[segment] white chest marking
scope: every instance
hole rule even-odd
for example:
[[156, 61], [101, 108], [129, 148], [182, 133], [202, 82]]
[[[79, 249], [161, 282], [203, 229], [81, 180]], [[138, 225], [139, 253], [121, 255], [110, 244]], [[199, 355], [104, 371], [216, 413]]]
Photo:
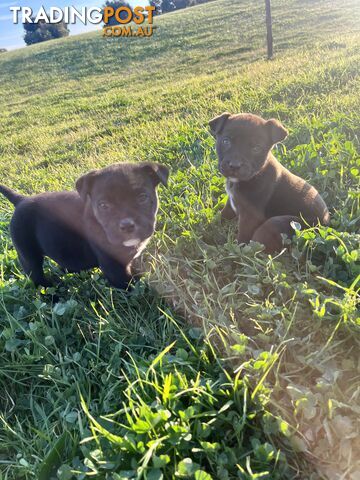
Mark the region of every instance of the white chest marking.
[[237, 213], [237, 212], [234, 201], [233, 196], [233, 194], [231, 190], [231, 180], [227, 180], [226, 183], [226, 191], [228, 195], [230, 203], [231, 206], [235, 213]]

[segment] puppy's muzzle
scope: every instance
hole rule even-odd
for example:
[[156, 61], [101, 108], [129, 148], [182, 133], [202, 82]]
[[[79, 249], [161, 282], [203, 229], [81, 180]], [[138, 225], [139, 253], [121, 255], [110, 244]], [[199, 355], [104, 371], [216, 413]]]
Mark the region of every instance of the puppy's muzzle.
[[236, 160], [232, 160], [230, 159], [228, 160], [223, 160], [223, 161], [220, 166], [220, 171], [225, 177], [229, 177], [238, 178], [246, 177], [250, 174], [248, 165], [244, 162]]
[[220, 167], [220, 171], [226, 176], [233, 176], [240, 172], [243, 169], [243, 165], [240, 163], [232, 161], [225, 161], [225, 160], [221, 163]]

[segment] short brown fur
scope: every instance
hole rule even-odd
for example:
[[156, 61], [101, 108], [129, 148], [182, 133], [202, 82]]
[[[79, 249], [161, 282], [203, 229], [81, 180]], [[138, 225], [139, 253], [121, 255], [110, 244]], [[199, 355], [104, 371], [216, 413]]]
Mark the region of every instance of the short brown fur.
[[50, 286], [52, 282], [44, 276], [43, 261], [45, 256], [52, 258], [64, 269], [71, 272], [77, 272], [99, 266], [111, 285], [118, 288], [126, 289], [132, 277], [131, 266], [133, 259], [139, 255], [154, 232], [158, 207], [156, 188], [160, 182], [166, 185], [169, 173], [167, 166], [151, 162], [116, 164], [103, 169], [91, 171], [79, 178], [76, 183], [76, 191], [48, 192], [28, 197], [18, 194], [6, 186], [0, 185], [0, 192], [8, 198], [16, 207], [10, 225], [11, 236], [22, 266], [26, 274], [30, 275], [36, 285]]
[[253, 114], [241, 114], [233, 115], [226, 112], [209, 122], [211, 132], [215, 137], [220, 171], [226, 178], [226, 188], [229, 198], [221, 216], [228, 219], [237, 217], [238, 225], [238, 243], [247, 243], [252, 240], [264, 243], [267, 253], [278, 251], [282, 246], [282, 234], [290, 235], [293, 231], [290, 224], [292, 220], [304, 224], [314, 225], [319, 222], [326, 225], [329, 221], [329, 214], [327, 206], [317, 190], [303, 179], [293, 174], [278, 162], [271, 152], [272, 147], [286, 138], [287, 130], [275, 119], [265, 120]]

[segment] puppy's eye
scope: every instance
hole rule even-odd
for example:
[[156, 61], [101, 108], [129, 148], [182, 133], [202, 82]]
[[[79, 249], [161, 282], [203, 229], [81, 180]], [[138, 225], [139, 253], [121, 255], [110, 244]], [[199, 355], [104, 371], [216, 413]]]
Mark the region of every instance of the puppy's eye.
[[261, 153], [263, 149], [261, 145], [254, 145], [252, 148], [252, 152], [255, 154], [257, 154]]
[[138, 202], [142, 204], [143, 204], [147, 203], [149, 199], [149, 195], [145, 193], [141, 193], [138, 197]]
[[98, 203], [98, 208], [102, 210], [108, 210], [110, 207], [111, 206], [107, 203], [103, 201], [102, 201]]
[[225, 147], [230, 146], [231, 142], [230, 138], [226, 137], [224, 137], [221, 142], [222, 142], [222, 145], [227, 146]]

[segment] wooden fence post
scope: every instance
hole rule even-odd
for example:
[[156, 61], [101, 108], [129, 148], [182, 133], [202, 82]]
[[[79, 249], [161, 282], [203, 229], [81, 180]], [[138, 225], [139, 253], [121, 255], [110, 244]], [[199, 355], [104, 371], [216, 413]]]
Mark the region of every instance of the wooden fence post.
[[272, 27], [271, 6], [271, 0], [265, 0], [266, 14], [267, 39], [267, 54], [269, 60], [273, 57], [273, 44]]

